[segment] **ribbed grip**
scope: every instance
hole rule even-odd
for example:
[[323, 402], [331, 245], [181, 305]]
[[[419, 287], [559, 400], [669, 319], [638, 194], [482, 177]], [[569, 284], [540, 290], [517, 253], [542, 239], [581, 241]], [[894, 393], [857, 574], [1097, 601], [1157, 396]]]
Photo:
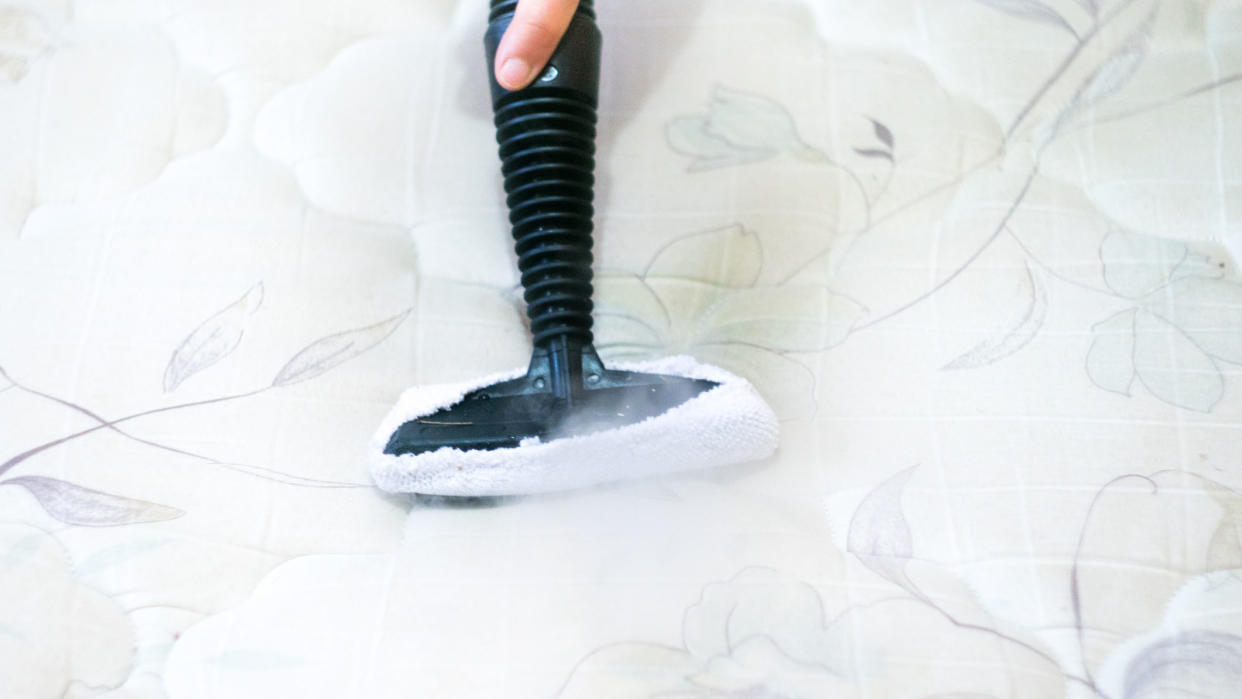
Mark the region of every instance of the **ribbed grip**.
[[595, 138], [600, 62], [601, 38], [591, 0], [582, 1], [542, 74], [527, 88], [510, 92], [499, 85], [491, 71], [500, 42], [513, 17], [517, 0], [491, 0], [489, 25], [484, 38], [497, 137], [508, 206], [535, 347], [582, 347], [592, 343], [592, 232]]
[[506, 95], [495, 105], [495, 125], [513, 234], [535, 346], [541, 346], [562, 335], [589, 344], [592, 340], [592, 225], [596, 107], [581, 93], [568, 89], [534, 87]]

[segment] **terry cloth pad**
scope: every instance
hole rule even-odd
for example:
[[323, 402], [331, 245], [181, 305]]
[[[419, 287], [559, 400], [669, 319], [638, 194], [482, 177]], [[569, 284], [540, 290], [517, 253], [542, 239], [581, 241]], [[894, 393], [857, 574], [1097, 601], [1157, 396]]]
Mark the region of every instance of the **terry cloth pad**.
[[523, 368], [469, 382], [409, 388], [379, 427], [368, 448], [375, 483], [386, 491], [459, 496], [479, 496], [538, 493], [575, 489], [595, 484], [762, 459], [775, 452], [779, 428], [777, 418], [750, 383], [730, 373], [683, 355], [649, 362], [616, 365], [611, 368], [638, 372], [671, 374], [714, 381], [719, 385], [657, 416], [631, 425], [546, 442], [534, 438], [515, 448], [464, 451], [447, 447], [432, 452], [394, 456], [383, 451], [391, 434], [403, 423], [456, 403], [471, 391], [524, 374]]

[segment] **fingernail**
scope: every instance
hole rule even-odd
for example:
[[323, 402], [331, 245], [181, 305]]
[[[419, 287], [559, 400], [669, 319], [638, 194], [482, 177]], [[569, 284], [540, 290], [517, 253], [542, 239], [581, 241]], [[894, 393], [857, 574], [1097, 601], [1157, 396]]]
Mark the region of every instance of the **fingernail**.
[[524, 59], [517, 57], [510, 57], [503, 62], [497, 75], [498, 82], [507, 87], [516, 88], [524, 85], [530, 80], [532, 71], [531, 67]]

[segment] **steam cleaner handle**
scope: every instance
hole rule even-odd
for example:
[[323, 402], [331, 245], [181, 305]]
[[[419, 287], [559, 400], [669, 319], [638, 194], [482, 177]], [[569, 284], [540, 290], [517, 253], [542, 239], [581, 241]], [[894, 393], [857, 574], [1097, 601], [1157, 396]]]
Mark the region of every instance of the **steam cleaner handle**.
[[592, 0], [582, 0], [566, 32], [541, 75], [526, 89], [511, 92], [498, 85], [492, 68], [499, 42], [514, 16], [517, 0], [491, 0], [485, 43], [495, 126], [515, 246], [535, 345], [546, 349], [555, 343], [585, 346], [592, 343], [592, 252], [595, 133], [600, 71], [601, 32], [596, 24]]

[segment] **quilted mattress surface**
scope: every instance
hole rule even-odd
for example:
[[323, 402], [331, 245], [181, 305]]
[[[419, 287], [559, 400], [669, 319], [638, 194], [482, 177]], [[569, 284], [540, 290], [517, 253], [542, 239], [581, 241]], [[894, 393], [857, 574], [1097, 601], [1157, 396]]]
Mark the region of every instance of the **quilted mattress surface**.
[[1242, 274], [1242, 31], [1242, 1], [1216, 0], [598, 0], [605, 44], [598, 144], [596, 263], [597, 340], [607, 361], [687, 354], [750, 379], [782, 418], [781, 450], [770, 461], [567, 494], [478, 502], [384, 495], [371, 485], [363, 451], [371, 431], [407, 385], [467, 379], [524, 365], [529, 351], [507, 226], [482, 55], [484, 0], [0, 0], [0, 696], [11, 698], [207, 699], [461, 697], [681, 698], [1237, 696], [1242, 685]]

